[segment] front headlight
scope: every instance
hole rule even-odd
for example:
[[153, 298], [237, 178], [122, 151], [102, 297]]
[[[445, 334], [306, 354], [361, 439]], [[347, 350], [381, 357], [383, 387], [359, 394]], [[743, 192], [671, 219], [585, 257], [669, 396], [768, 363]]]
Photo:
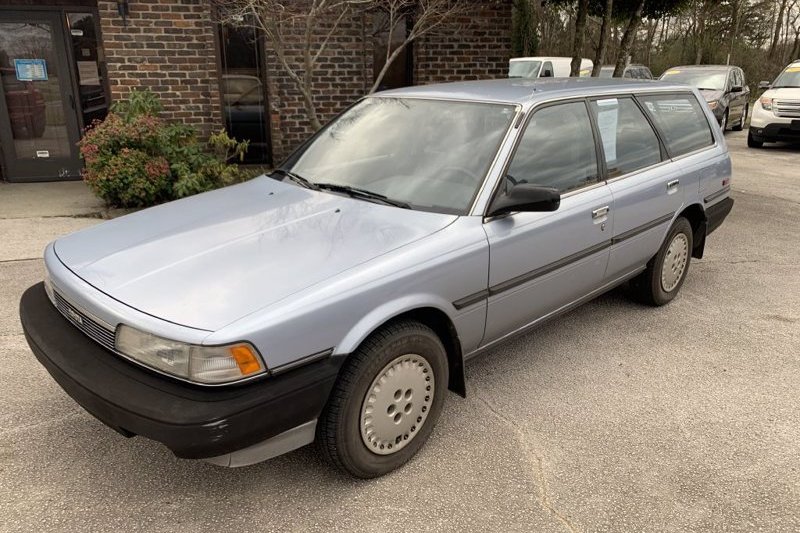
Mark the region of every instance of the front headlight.
[[115, 345], [117, 351], [145, 365], [190, 381], [209, 384], [227, 383], [255, 376], [266, 372], [266, 366], [254, 347], [247, 343], [238, 343], [221, 346], [205, 346], [188, 344], [159, 337], [121, 324], [117, 329]]
[[718, 107], [719, 103], [718, 101], [710, 101], [708, 102], [707, 102], [711, 110], [715, 110]]
[[772, 110], [773, 98], [763, 97], [758, 101], [763, 109], [768, 111]]

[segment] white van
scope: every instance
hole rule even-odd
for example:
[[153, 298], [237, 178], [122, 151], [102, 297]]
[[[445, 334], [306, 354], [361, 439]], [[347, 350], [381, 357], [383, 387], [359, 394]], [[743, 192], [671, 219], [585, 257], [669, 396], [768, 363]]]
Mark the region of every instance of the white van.
[[[548, 77], [565, 78], [570, 76], [571, 64], [572, 58], [568, 57], [522, 57], [510, 59], [508, 78], [527, 78], [532, 79], [542, 77]], [[593, 61], [584, 57], [581, 61], [579, 77], [587, 77], [591, 76], [593, 65]]]

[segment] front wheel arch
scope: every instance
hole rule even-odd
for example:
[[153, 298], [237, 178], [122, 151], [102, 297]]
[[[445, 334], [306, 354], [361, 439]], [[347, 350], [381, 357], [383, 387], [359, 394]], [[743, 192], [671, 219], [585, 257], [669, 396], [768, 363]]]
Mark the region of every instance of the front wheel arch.
[[353, 328], [337, 349], [345, 353], [352, 353], [372, 335], [390, 324], [405, 321], [413, 321], [418, 322], [432, 329], [445, 347], [447, 355], [449, 371], [448, 389], [462, 397], [466, 397], [466, 387], [462, 345], [456, 328], [449, 315], [438, 306], [421, 304], [416, 306], [408, 306], [398, 303], [393, 312], [386, 309], [376, 309], [374, 313], [382, 313], [384, 318], [378, 319], [368, 316]]

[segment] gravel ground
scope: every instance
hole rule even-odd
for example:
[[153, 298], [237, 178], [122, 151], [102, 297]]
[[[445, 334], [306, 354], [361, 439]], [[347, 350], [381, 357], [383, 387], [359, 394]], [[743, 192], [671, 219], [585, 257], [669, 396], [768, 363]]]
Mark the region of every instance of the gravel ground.
[[734, 212], [709, 240], [705, 259], [694, 261], [680, 297], [666, 307], [651, 310], [630, 302], [623, 290], [614, 291], [529, 334], [496, 349], [468, 365], [468, 399], [450, 396], [434, 435], [416, 459], [399, 471], [376, 481], [354, 481], [329, 470], [310, 447], [252, 467], [232, 470], [177, 459], [164, 447], [141, 438], [125, 439], [83, 412], [38, 365], [23, 339], [17, 318], [18, 298], [26, 287], [41, 279], [40, 249], [51, 238], [99, 220], [79, 217], [24, 218], [24, 213], [0, 217], [0, 384], [0, 531], [361, 531], [407, 530], [412, 531], [800, 531], [800, 197], [800, 147], [746, 148], [743, 132], [726, 135], [734, 158]]

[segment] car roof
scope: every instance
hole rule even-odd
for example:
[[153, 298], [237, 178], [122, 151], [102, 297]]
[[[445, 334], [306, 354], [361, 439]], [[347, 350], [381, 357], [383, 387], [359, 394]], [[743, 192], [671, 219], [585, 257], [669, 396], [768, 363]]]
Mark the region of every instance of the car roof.
[[[531, 56], [527, 57], [518, 57], [510, 59], [511, 62], [520, 61], [544, 61], [563, 60], [567, 60], [571, 61], [572, 59], [571, 57], [557, 56]], [[587, 58], [582, 58], [582, 61], [587, 61]]]
[[577, 97], [639, 91], [666, 90], [672, 89], [683, 92], [691, 89], [686, 85], [661, 81], [612, 78], [582, 77], [578, 78], [560, 78], [532, 79], [516, 78], [448, 83], [418, 86], [387, 90], [373, 94], [378, 97], [408, 97], [501, 103], [509, 103], [522, 105], [537, 101], [573, 96]]
[[674, 69], [693, 70], [726, 70], [736, 68], [740, 68], [734, 65], [683, 65], [679, 66], [676, 66], [665, 69], [666, 71]]

